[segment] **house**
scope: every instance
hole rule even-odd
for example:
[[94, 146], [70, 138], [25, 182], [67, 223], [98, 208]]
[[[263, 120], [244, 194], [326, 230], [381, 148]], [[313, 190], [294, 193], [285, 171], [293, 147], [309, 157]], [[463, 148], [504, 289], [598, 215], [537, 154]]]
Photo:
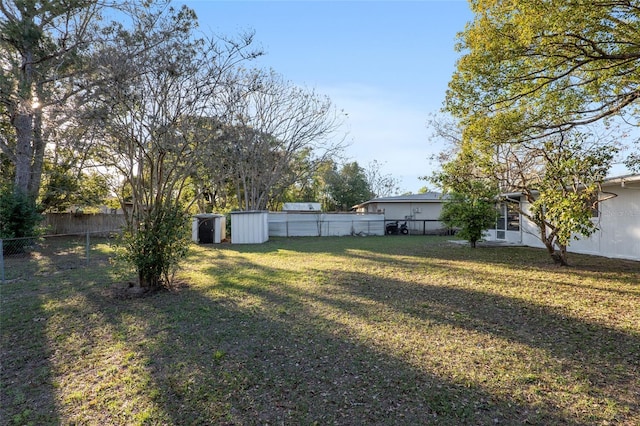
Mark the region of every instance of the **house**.
[[[640, 175], [628, 175], [606, 179], [602, 184], [602, 192], [598, 198], [605, 201], [600, 202], [594, 210], [592, 219], [599, 229], [589, 237], [584, 237], [572, 241], [567, 249], [570, 252], [636, 260], [640, 261]], [[495, 228], [486, 232], [486, 239], [490, 241], [502, 241], [534, 247], [544, 247], [539, 238], [539, 228], [532, 222], [520, 214], [518, 210], [528, 212], [530, 205], [519, 193], [502, 194], [511, 202], [502, 203], [500, 207], [501, 213]]]
[[448, 229], [439, 219], [445, 197], [441, 193], [433, 192], [426, 193], [414, 194], [377, 198], [367, 201], [357, 205], [352, 208], [359, 214], [369, 214], [373, 213], [384, 214], [385, 223], [394, 221], [407, 222], [411, 234], [438, 234], [448, 232]]

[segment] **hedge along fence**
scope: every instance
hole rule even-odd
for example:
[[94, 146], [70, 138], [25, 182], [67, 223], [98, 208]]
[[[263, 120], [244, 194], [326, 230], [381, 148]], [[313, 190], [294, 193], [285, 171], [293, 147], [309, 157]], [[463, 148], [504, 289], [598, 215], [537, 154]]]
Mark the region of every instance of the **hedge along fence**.
[[72, 213], [46, 213], [43, 224], [47, 229], [47, 233], [56, 235], [65, 234], [75, 234], [96, 233], [104, 232], [109, 233], [113, 231], [122, 229], [125, 225], [125, 217], [121, 214], [110, 214], [98, 213], [94, 214]]
[[269, 236], [280, 237], [319, 236], [373, 235], [385, 235], [385, 220], [383, 214], [371, 214], [363, 215], [359, 214], [339, 213], [330, 214], [326, 213], [302, 213], [270, 212], [268, 218]]

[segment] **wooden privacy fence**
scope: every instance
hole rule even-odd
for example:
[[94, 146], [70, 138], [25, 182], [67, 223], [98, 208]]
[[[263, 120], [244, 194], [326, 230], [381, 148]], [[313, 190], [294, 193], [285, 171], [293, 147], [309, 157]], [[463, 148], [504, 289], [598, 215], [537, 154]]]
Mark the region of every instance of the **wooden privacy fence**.
[[62, 213], [46, 213], [44, 223], [47, 228], [47, 234], [67, 234], [98, 233], [103, 232], [107, 233], [124, 228], [125, 223], [125, 217], [121, 214], [106, 214], [102, 213], [92, 214]]

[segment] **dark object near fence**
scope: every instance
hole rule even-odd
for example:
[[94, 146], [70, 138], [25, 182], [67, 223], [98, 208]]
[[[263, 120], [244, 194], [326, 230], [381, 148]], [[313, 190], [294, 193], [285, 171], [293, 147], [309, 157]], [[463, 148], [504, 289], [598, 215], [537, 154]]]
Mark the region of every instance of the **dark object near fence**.
[[406, 221], [400, 225], [398, 221], [394, 221], [387, 224], [385, 228], [386, 232], [387, 235], [391, 235], [398, 234], [408, 235], [409, 234], [409, 230], [407, 226], [407, 222]]

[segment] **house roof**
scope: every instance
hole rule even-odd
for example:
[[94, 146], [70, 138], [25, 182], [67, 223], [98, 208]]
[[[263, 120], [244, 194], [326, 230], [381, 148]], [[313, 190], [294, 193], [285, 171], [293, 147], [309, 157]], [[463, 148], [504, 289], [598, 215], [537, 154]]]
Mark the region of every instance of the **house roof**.
[[[627, 175], [605, 178], [600, 185], [605, 186], [618, 186], [625, 187], [636, 188], [640, 189], [640, 174], [627, 174]], [[522, 191], [517, 192], [505, 192], [500, 194], [500, 196], [508, 198], [513, 197], [519, 197], [523, 195]], [[532, 192], [537, 193], [537, 190]]]
[[425, 192], [427, 193], [412, 194], [396, 196], [376, 198], [366, 201], [351, 208], [354, 209], [374, 203], [408, 203], [406, 202], [415, 203], [417, 202], [422, 203], [441, 203], [447, 196], [437, 192]]
[[602, 183], [603, 186], [619, 185], [623, 187], [627, 185], [633, 185], [634, 188], [640, 185], [640, 174], [630, 174], [621, 176], [606, 178]]

